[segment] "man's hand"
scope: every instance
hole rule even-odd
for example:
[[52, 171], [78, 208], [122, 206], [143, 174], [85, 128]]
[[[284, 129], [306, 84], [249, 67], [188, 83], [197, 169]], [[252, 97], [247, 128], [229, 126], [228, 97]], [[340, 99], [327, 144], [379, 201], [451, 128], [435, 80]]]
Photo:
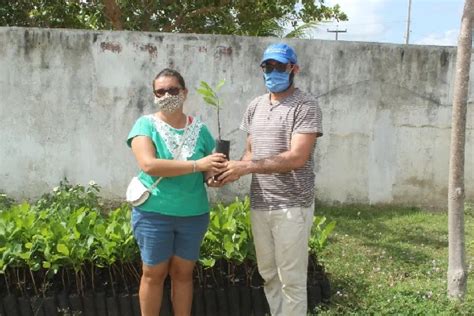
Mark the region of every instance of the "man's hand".
[[211, 176], [205, 181], [208, 187], [211, 187], [218, 188], [223, 186], [223, 183], [221, 181], [215, 180], [213, 176]]
[[247, 161], [234, 161], [232, 160], [227, 162], [226, 167], [226, 171], [225, 171], [218, 177], [218, 181], [222, 183], [222, 185], [238, 180], [241, 176], [248, 174], [247, 169], [248, 171], [248, 164], [251, 162]]

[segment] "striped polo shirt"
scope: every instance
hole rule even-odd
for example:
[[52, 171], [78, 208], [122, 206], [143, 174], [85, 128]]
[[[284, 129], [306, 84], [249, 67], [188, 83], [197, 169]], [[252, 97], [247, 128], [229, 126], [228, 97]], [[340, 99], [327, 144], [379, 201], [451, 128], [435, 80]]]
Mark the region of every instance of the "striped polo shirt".
[[[290, 149], [292, 135], [298, 133], [317, 133], [320, 137], [323, 133], [322, 128], [322, 115], [321, 110], [314, 96], [296, 89], [294, 93], [282, 100], [270, 102], [270, 94], [265, 94], [254, 99], [248, 106], [243, 118], [240, 128], [251, 136], [252, 160], [258, 160], [277, 155]], [[252, 210], [274, 210], [293, 207], [310, 207], [314, 201], [315, 176], [314, 171], [314, 146], [310, 158], [302, 167], [286, 173], [262, 174], [252, 174], [250, 199]]]

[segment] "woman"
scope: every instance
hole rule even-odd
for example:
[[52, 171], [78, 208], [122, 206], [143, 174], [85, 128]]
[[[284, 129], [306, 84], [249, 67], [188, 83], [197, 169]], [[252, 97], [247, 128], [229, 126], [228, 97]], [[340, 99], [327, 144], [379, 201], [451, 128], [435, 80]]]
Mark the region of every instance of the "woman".
[[[183, 105], [188, 92], [183, 78], [178, 72], [170, 69], [164, 69], [153, 80], [153, 89], [157, 113], [140, 117], [136, 122], [128, 136], [127, 143], [131, 148], [141, 170], [138, 178], [149, 188], [159, 177], [163, 177], [146, 201], [132, 210], [132, 222], [133, 232], [139, 246], [143, 265], [139, 294], [142, 316], [155, 316], [159, 314], [165, 278], [170, 275], [172, 286], [171, 298], [175, 315], [190, 315], [192, 302], [193, 281], [192, 277], [195, 263], [199, 256], [199, 249], [209, 222], [209, 205], [203, 180], [223, 171], [225, 164], [224, 154], [211, 154], [215, 146], [214, 140], [206, 126], [201, 121], [186, 116], [183, 112]], [[211, 179], [207, 185], [213, 186]]]

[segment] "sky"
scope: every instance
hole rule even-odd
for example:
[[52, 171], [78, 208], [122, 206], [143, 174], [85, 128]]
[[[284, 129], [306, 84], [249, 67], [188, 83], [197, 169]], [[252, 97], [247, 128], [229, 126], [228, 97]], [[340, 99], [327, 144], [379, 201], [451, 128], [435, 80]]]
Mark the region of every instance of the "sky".
[[[327, 29], [332, 30], [336, 29], [343, 30], [347, 29], [347, 33], [338, 33], [339, 40], [373, 42], [405, 43], [405, 37], [409, 0], [325, 0], [326, 5], [339, 4], [342, 10], [348, 15], [349, 21], [345, 22], [324, 22], [311, 32], [311, 38], [322, 39], [335, 39], [335, 33], [328, 33]], [[410, 36], [409, 44], [430, 45], [456, 46], [459, 32], [464, 0], [412, 0]]]

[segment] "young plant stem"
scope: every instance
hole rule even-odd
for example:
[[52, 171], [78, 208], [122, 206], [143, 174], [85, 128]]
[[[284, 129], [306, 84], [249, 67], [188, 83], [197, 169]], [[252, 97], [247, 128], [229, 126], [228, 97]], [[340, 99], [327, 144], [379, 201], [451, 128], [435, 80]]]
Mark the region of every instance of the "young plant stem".
[[116, 295], [115, 289], [114, 282], [113, 278], [112, 273], [110, 265], [108, 268], [110, 281], [111, 282], [112, 292], [113, 296], [117, 296]]
[[7, 293], [8, 295], [12, 294], [10, 292], [10, 285], [8, 281], [8, 276], [7, 278], [8, 271], [6, 271], [4, 275], [5, 282], [6, 286]]
[[221, 138], [221, 133], [220, 116], [220, 103], [217, 107], [217, 114], [218, 130], [218, 139], [220, 142]]
[[29, 270], [32, 281], [35, 294], [38, 296], [38, 291], [35, 280], [33, 273], [31, 270]]
[[48, 287], [47, 276], [48, 278], [47, 273], [43, 273], [43, 277], [42, 284], [41, 292], [43, 295], [43, 297], [46, 297], [46, 292]]
[[130, 263], [127, 263], [127, 267], [130, 272], [131, 276], [135, 279], [135, 281], [139, 282], [140, 280], [140, 275], [136, 269], [135, 266]]
[[64, 291], [65, 289], [66, 291], [66, 283], [64, 278], [65, 268], [62, 268], [61, 271], [61, 278]]
[[[70, 287], [71, 283], [71, 278], [69, 268], [67, 271], [66, 269], [67, 283]], [[69, 291], [69, 288], [68, 289]]]
[[93, 292], [95, 292], [95, 276], [94, 265], [91, 261], [90, 265], [91, 263], [91, 287]]
[[204, 286], [203, 281], [203, 276], [202, 267], [199, 263], [197, 266], [196, 264], [196, 274], [198, 279], [198, 283], [201, 288], [205, 287]]
[[76, 292], [79, 296], [80, 295], [79, 280], [78, 272], [75, 269], [75, 276]]
[[125, 274], [124, 266], [123, 262], [118, 263], [120, 264], [120, 270], [121, 276], [123, 283], [125, 286], [126, 293], [128, 293], [129, 292], [128, 283], [126, 279]]
[[18, 267], [15, 272], [16, 272], [15, 275], [16, 275], [17, 283], [18, 290], [23, 294], [23, 290], [21, 286], [22, 282], [21, 282], [19, 274], [20, 274], [20, 271]]
[[81, 295], [84, 295], [85, 291], [85, 285], [84, 287], [85, 281], [85, 273], [83, 269], [81, 269], [80, 272], [80, 283]]

